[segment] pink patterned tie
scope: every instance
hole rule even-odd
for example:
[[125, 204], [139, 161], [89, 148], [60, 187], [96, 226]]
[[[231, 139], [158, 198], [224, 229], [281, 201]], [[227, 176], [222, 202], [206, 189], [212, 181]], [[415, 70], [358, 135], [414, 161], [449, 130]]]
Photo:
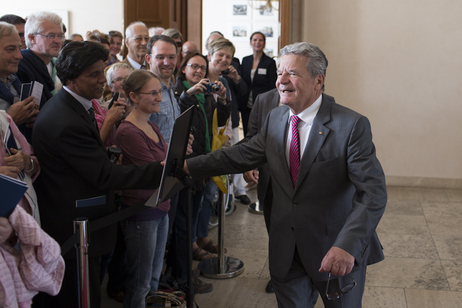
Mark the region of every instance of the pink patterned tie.
[[300, 119], [298, 116], [294, 115], [291, 118], [291, 123], [292, 137], [290, 145], [290, 170], [293, 183], [294, 187], [295, 187], [299, 170], [300, 164], [300, 142], [299, 137], [298, 126]]

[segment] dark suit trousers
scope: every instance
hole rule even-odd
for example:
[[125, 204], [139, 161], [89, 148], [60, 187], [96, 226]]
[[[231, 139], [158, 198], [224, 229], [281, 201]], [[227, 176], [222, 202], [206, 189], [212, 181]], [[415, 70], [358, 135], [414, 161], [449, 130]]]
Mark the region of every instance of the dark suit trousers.
[[366, 267], [361, 267], [361, 269], [344, 276], [337, 279], [331, 279], [329, 286], [329, 293], [333, 293], [338, 292], [340, 288], [349, 283], [354, 279], [357, 283], [356, 287], [350, 292], [339, 297], [339, 299], [327, 300], [326, 295], [325, 297], [327, 281], [313, 281], [306, 272], [302, 263], [296, 247], [292, 264], [286, 277], [282, 280], [271, 276], [278, 304], [278, 308], [313, 308], [318, 298], [318, 291], [326, 308], [360, 308], [364, 290]]
[[[77, 263], [76, 260], [65, 259], [65, 274], [60, 292], [54, 297], [41, 292], [33, 298], [32, 308], [60, 308], [64, 307], [69, 308], [79, 308], [78, 301]], [[90, 308], [99, 308], [101, 299], [100, 272], [100, 257], [93, 257], [88, 259], [89, 263], [90, 298]]]

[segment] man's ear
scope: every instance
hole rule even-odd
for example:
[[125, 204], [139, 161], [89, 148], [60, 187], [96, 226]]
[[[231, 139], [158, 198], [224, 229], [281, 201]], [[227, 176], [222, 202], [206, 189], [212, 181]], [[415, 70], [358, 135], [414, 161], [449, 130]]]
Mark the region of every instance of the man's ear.
[[315, 77], [316, 79], [316, 90], [319, 91], [321, 90], [325, 80], [325, 78], [324, 74], [319, 74]]
[[146, 63], [149, 63], [150, 64], [151, 59], [151, 55], [147, 53], [145, 56]]
[[32, 33], [28, 34], [29, 41], [31, 42], [31, 46], [32, 45], [36, 43], [35, 37], [35, 34], [30, 34]]

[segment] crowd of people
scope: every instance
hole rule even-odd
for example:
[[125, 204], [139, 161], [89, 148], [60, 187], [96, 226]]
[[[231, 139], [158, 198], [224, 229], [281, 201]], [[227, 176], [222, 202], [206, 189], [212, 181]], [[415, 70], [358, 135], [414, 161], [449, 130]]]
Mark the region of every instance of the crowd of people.
[[[30, 188], [18, 204], [57, 244], [63, 245], [73, 233], [73, 219], [86, 216], [90, 222], [147, 201], [158, 187], [175, 120], [186, 109], [195, 106], [192, 135], [186, 156], [193, 183], [191, 196], [185, 189], [154, 208], [141, 211], [117, 223], [90, 234], [89, 265], [90, 297], [91, 307], [100, 307], [102, 281], [108, 274], [107, 290], [109, 297], [124, 303], [124, 307], [145, 307], [145, 297], [157, 289], [184, 290], [188, 274], [186, 246], [193, 245], [193, 260], [201, 261], [216, 256], [218, 248], [207, 235], [217, 186], [210, 176], [233, 173], [234, 198], [247, 206], [251, 201], [246, 194], [242, 171], [249, 183], [259, 183], [258, 197], [265, 207], [265, 219], [270, 237], [270, 270], [278, 301], [284, 307], [300, 307], [290, 305], [293, 282], [301, 277], [297, 271], [303, 268], [316, 279], [307, 296], [299, 301], [316, 302], [319, 286], [315, 283], [326, 280], [325, 271], [340, 276], [349, 274], [355, 263], [362, 271], [354, 271], [356, 281], [364, 283], [365, 271], [363, 265], [380, 261], [383, 257], [374, 231], [385, 205], [383, 174], [368, 136], [368, 120], [342, 110], [336, 112], [344, 115], [330, 128], [339, 147], [338, 152], [316, 158], [322, 160], [333, 159], [330, 169], [353, 173], [354, 177], [319, 174], [325, 169], [314, 170], [310, 177], [323, 176], [329, 180], [323, 190], [317, 189], [325, 180], [319, 180], [294, 201], [284, 184], [285, 176], [275, 179], [270, 176], [292, 152], [277, 151], [275, 130], [284, 135], [287, 120], [274, 119], [274, 126], [262, 125], [268, 113], [282, 103], [289, 106], [281, 111], [294, 113], [305, 112], [288, 96], [303, 97], [319, 108], [299, 117], [310, 126], [319, 109], [321, 98], [331, 107], [333, 98], [322, 94], [327, 61], [322, 51], [310, 45], [284, 50], [283, 70], [277, 71], [276, 62], [263, 53], [266, 38], [262, 32], [254, 32], [249, 39], [253, 54], [240, 60], [234, 58], [235, 46], [218, 31], [212, 32], [206, 42], [207, 55], [201, 54], [197, 42], [186, 41], [177, 29], [150, 28], [140, 21], [131, 23], [123, 34], [117, 31], [89, 31], [84, 35], [67, 33], [60, 16], [49, 12], [36, 12], [24, 18], [13, 15], [0, 16], [0, 104], [1, 136], [0, 173], [26, 182]], [[43, 288], [32, 299], [32, 307], [77, 307], [77, 264], [74, 251], [63, 252], [65, 268], [56, 280], [62, 285], [60, 291]], [[309, 235], [307, 241], [314, 247], [321, 246], [315, 257], [310, 258], [309, 247], [300, 245], [294, 226], [307, 232], [316, 232], [309, 228], [327, 229], [320, 221], [327, 216], [335, 216], [333, 230], [318, 236], [325, 240], [322, 245]], [[7, 219], [0, 219], [0, 243], [16, 246], [18, 232]], [[286, 214], [281, 206], [274, 205], [273, 196], [281, 205], [314, 200], [316, 211]], [[227, 151], [212, 151], [213, 126], [225, 128]], [[193, 288], [196, 293], [212, 292], [213, 285], [202, 281], [193, 271]], [[188, 202], [192, 207], [193, 242], [188, 244], [186, 225]], [[325, 68], [299, 73], [309, 58], [322, 62]], [[22, 85], [29, 84], [42, 89], [39, 97], [22, 95]], [[358, 241], [345, 232], [343, 240], [333, 241], [344, 224], [356, 234]], [[110, 161], [107, 148], [121, 148], [121, 155]], [[262, 96], [274, 102], [268, 110], [258, 104]], [[343, 151], [339, 148], [356, 137], [354, 148]], [[320, 273], [312, 275], [312, 259], [319, 261]], [[241, 121], [247, 138], [240, 142], [238, 128]], [[307, 214], [314, 222], [304, 229], [302, 220]], [[371, 221], [365, 226], [355, 225], [365, 216]], [[321, 204], [325, 193], [333, 206]], [[341, 202], [349, 204], [333, 215]], [[356, 123], [365, 136], [357, 136]], [[319, 128], [321, 137], [330, 133]], [[277, 255], [278, 246], [287, 254]], [[335, 136], [337, 126], [345, 130]], [[307, 139], [309, 130], [299, 133]], [[298, 184], [296, 174], [292, 189]], [[356, 157], [343, 157], [347, 152]], [[294, 136], [291, 132], [286, 145]], [[285, 275], [290, 269], [289, 281]]]

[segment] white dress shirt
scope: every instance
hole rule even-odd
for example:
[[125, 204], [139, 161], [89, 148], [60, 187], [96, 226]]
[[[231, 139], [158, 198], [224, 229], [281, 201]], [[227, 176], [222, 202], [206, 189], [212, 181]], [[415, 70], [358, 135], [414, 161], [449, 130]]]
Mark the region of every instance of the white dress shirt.
[[[300, 161], [301, 163], [305, 148], [307, 144], [313, 121], [316, 116], [321, 104], [322, 100], [322, 95], [320, 95], [316, 101], [310, 106], [297, 115], [300, 119], [298, 129], [299, 133], [300, 145]], [[290, 168], [290, 146], [292, 138], [291, 117], [294, 113], [290, 109], [288, 121], [289, 126], [285, 152], [287, 163]]]

